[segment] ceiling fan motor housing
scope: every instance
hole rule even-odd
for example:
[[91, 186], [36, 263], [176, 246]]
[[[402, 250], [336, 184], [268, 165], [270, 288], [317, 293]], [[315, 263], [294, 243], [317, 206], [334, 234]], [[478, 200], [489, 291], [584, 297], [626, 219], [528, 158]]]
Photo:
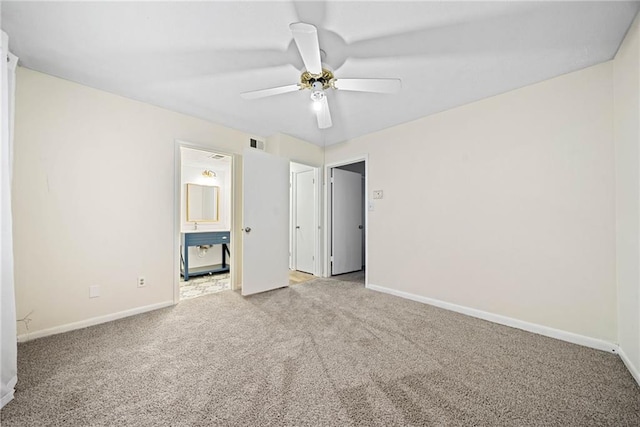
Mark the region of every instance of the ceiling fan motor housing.
[[[319, 90], [323, 90], [332, 87], [332, 83], [334, 79], [334, 76], [332, 72], [326, 69], [323, 69], [321, 74], [317, 75], [311, 74], [310, 72], [306, 71], [301, 74], [300, 85], [301, 89]], [[318, 84], [314, 86], [314, 83], [319, 83], [323, 86], [321, 88], [317, 88]]]

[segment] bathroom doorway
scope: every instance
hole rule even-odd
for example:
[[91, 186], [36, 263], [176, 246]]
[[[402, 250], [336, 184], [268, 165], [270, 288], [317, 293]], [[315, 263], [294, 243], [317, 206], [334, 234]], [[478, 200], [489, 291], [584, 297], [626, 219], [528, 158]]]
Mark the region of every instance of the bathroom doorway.
[[178, 297], [180, 301], [231, 289], [232, 241], [231, 225], [232, 221], [232, 176], [233, 156], [183, 144], [179, 145], [179, 193], [177, 198], [180, 206], [179, 251], [179, 282]]

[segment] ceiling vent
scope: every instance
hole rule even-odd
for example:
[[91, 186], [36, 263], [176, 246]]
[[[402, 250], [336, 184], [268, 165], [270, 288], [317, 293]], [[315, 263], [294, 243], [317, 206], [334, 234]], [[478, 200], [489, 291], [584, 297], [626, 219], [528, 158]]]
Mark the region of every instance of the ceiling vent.
[[254, 148], [265, 151], [265, 143], [264, 141], [260, 141], [252, 138], [250, 140], [250, 147]]
[[226, 156], [218, 154], [213, 153], [207, 157], [210, 159], [217, 160], [224, 159]]

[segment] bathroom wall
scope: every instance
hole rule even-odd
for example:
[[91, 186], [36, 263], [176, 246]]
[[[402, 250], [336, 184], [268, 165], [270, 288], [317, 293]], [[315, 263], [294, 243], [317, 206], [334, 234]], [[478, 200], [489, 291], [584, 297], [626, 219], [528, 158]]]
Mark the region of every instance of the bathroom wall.
[[[231, 227], [231, 159], [227, 157], [221, 160], [207, 159], [206, 163], [201, 162], [193, 163], [183, 156], [183, 162], [181, 170], [181, 231], [194, 231], [194, 223], [186, 220], [186, 187], [188, 183], [216, 186], [219, 188], [219, 222], [198, 222], [198, 231], [229, 231]], [[204, 253], [195, 247], [189, 247], [189, 267], [197, 267], [222, 263], [222, 251], [221, 246], [215, 245]], [[204, 169], [212, 170], [217, 176], [209, 178], [202, 175]], [[192, 150], [188, 148], [182, 147], [180, 151]], [[228, 245], [231, 249], [233, 242]]]
[[186, 216], [186, 200], [187, 184], [193, 184], [217, 186], [219, 189], [219, 221], [215, 222], [199, 222], [197, 230], [202, 231], [226, 231], [230, 230], [231, 224], [231, 179], [230, 163], [225, 164], [218, 162], [218, 164], [210, 166], [209, 169], [216, 173], [216, 177], [206, 178], [202, 176], [203, 168], [198, 166], [192, 166], [186, 165], [182, 167], [181, 188], [181, 230], [186, 231], [194, 231], [194, 222], [188, 222]]

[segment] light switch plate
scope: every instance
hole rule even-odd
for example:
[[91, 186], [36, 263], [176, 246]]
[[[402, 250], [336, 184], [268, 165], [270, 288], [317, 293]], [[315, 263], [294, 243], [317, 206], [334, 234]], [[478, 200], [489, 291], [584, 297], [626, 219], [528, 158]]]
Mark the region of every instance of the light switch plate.
[[373, 201], [369, 201], [368, 206], [368, 210], [370, 211], [374, 211], [374, 203]]
[[383, 197], [383, 191], [381, 190], [374, 190], [373, 193], [373, 199], [382, 199]]
[[99, 285], [89, 286], [89, 298], [93, 298], [100, 297], [101, 294]]

